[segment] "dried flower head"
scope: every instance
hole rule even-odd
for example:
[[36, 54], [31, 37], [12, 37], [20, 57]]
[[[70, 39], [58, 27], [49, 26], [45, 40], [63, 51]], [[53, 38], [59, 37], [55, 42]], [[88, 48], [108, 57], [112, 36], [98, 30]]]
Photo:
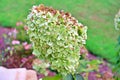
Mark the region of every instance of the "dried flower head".
[[[59, 11], [54, 9], [50, 7], [47, 7], [43, 5], [38, 5], [40, 6], [33, 6], [33, 7], [30, 13], [27, 18], [27, 25], [28, 27], [27, 32], [29, 35], [31, 42], [32, 42], [34, 51], [33, 50], [34, 55], [38, 57], [40, 59], [44, 60], [44, 62], [49, 63], [51, 68], [55, 70], [56, 70], [63, 75], [69, 74], [69, 73], [73, 74], [76, 72], [76, 68], [77, 68], [79, 64], [80, 52], [80, 47], [82, 47], [86, 42], [87, 37], [86, 30], [87, 32], [87, 27], [82, 25], [82, 24], [77, 21], [74, 17], [72, 17], [70, 13], [66, 13], [63, 11]], [[38, 64], [40, 68], [40, 66], [43, 66]], [[46, 68], [45, 66], [44, 68]]]

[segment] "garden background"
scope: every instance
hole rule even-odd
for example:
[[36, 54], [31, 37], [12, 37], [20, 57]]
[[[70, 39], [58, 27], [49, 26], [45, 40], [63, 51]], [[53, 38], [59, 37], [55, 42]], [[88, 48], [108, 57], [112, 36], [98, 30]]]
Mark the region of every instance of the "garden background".
[[[81, 79], [88, 80], [96, 80], [100, 79], [105, 80], [119, 80], [120, 71], [119, 66], [120, 68], [120, 57], [119, 53], [120, 49], [120, 39], [119, 41], [118, 37], [120, 34], [120, 32], [115, 29], [115, 24], [114, 20], [118, 20], [119, 22], [119, 13], [117, 19], [114, 19], [120, 8], [119, 3], [120, 5], [120, 0], [28, 0], [30, 1], [24, 0], [0, 0], [0, 68], [3, 67], [16, 69], [17, 68], [25, 68], [29, 70], [33, 70], [34, 71], [37, 78], [38, 79], [44, 78], [42, 79], [45, 80], [59, 80], [61, 77], [56, 70], [52, 70], [51, 67], [48, 67], [43, 70], [39, 68], [41, 66], [35, 68], [35, 64], [43, 66], [45, 62], [39, 59], [38, 60], [33, 51], [32, 45], [26, 32], [27, 30], [28, 32], [28, 27], [29, 27], [26, 21], [27, 16], [31, 11], [31, 9], [33, 5], [37, 6], [41, 4], [43, 4], [46, 6], [51, 7], [58, 10], [64, 10], [64, 12], [68, 12], [72, 14], [72, 16], [76, 18], [79, 22], [88, 27], [87, 32], [87, 40], [85, 46], [80, 48], [80, 60], [77, 70], [79, 74], [75, 74], [77, 80]], [[62, 77], [65, 80], [73, 80], [74, 75], [69, 75]], [[42, 74], [46, 72], [47, 76], [46, 78], [44, 74]], [[51, 63], [48, 64], [51, 65]], [[44, 7], [43, 5], [41, 6]], [[69, 57], [68, 55], [67, 58]]]
[[[117, 38], [119, 34], [115, 29], [114, 26], [114, 19], [115, 15], [118, 11], [120, 7], [120, 5], [119, 7], [120, 1], [118, 0], [68, 0], [32, 0], [26, 1], [28, 0], [16, 0], [18, 1], [12, 0], [0, 0], [0, 25], [3, 27], [15, 27], [22, 30], [20, 27], [16, 27], [16, 22], [20, 21], [24, 22], [26, 18], [26, 17], [30, 11], [31, 7], [34, 5], [45, 4], [43, 5], [54, 7], [55, 9], [62, 10], [69, 12], [77, 19], [82, 23], [88, 27], [88, 37], [86, 45], [87, 49], [93, 54], [97, 55], [113, 63], [117, 62], [116, 61], [116, 50]], [[26, 36], [23, 35], [25, 34], [20, 34], [18, 38], [23, 41], [26, 40]]]

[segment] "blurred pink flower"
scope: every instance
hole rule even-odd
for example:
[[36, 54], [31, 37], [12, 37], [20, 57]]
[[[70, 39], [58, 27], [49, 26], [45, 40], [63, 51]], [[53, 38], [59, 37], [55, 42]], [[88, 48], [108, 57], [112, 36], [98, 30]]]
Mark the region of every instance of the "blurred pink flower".
[[12, 34], [12, 32], [9, 32], [8, 35], [11, 36]]
[[18, 44], [20, 44], [20, 41], [16, 40], [13, 40], [12, 43], [13, 45]]
[[22, 61], [21, 59], [22, 63], [24, 63], [29, 60], [26, 58], [22, 58]]
[[14, 29], [13, 30], [14, 35], [15, 34], [19, 33], [18, 32], [16, 28]]
[[15, 39], [18, 32], [16, 28], [14, 28], [12, 32], [12, 35], [14, 39]]
[[17, 21], [16, 26], [20, 26], [24, 23], [21, 22], [18, 22]]
[[32, 55], [27, 58], [32, 59], [34, 58], [34, 55]]
[[103, 76], [103, 77], [108, 78], [112, 77], [110, 78], [112, 78], [113, 76], [112, 72], [106, 71]]
[[25, 25], [24, 28], [24, 30], [28, 30], [28, 26]]
[[7, 50], [11, 50], [11, 46], [10, 48], [8, 45]]
[[22, 44], [23, 46], [27, 45], [27, 42], [23, 42]]
[[14, 47], [12, 47], [11, 50], [14, 50]]
[[56, 74], [56, 73], [49, 70], [47, 70], [48, 72], [48, 76], [55, 76]]
[[32, 46], [33, 45], [26, 43], [28, 42], [23, 42], [22, 44], [25, 50], [29, 50]]
[[84, 54], [88, 53], [85, 47], [81, 47], [80, 50], [80, 54]]
[[29, 50], [30, 49], [32, 45], [30, 44], [26, 44], [24, 47], [25, 50]]

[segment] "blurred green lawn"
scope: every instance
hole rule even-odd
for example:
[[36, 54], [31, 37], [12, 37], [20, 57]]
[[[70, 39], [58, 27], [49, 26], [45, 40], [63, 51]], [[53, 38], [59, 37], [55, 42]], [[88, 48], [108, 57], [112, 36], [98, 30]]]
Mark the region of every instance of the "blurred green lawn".
[[117, 43], [117, 38], [119, 33], [114, 29], [114, 22], [113, 22], [115, 14], [116, 14], [120, 7], [119, 4], [120, 4], [120, 0], [0, 0], [0, 25], [8, 27], [10, 26], [15, 27], [16, 22], [20, 21], [24, 21], [30, 10], [31, 6], [32, 8], [33, 3], [34, 5], [43, 4], [47, 6], [51, 6], [57, 9], [66, 11], [72, 13], [72, 15], [78, 19], [79, 21], [80, 22], [87, 26], [88, 26], [88, 38], [86, 46], [88, 50], [92, 52], [92, 53], [103, 57], [104, 58], [105, 58], [111, 62], [115, 62], [116, 60], [116, 52], [115, 47]]

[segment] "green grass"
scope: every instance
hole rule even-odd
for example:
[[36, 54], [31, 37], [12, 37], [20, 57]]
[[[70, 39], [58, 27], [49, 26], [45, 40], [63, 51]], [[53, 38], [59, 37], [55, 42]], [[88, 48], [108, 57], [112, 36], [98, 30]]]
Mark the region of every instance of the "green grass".
[[61, 10], [61, 9], [68, 12], [73, 13], [71, 14], [79, 20], [79, 22], [80, 22], [87, 26], [88, 26], [88, 38], [86, 46], [91, 52], [95, 54], [103, 57], [112, 62], [115, 62], [116, 58], [116, 52], [115, 47], [117, 43], [117, 38], [119, 34], [114, 28], [114, 24], [113, 22], [114, 16], [117, 12], [119, 10], [120, 6], [119, 7], [120, 1], [118, 0], [65, 0], [44, 0], [20, 0], [14, 1], [16, 0], [0, 0], [0, 24], [4, 26], [11, 26], [15, 27], [16, 22], [19, 21], [24, 21], [29, 12], [30, 7], [31, 8], [33, 4], [37, 5], [43, 3], [41, 4], [45, 4], [47, 6], [51, 6], [57, 9]]

